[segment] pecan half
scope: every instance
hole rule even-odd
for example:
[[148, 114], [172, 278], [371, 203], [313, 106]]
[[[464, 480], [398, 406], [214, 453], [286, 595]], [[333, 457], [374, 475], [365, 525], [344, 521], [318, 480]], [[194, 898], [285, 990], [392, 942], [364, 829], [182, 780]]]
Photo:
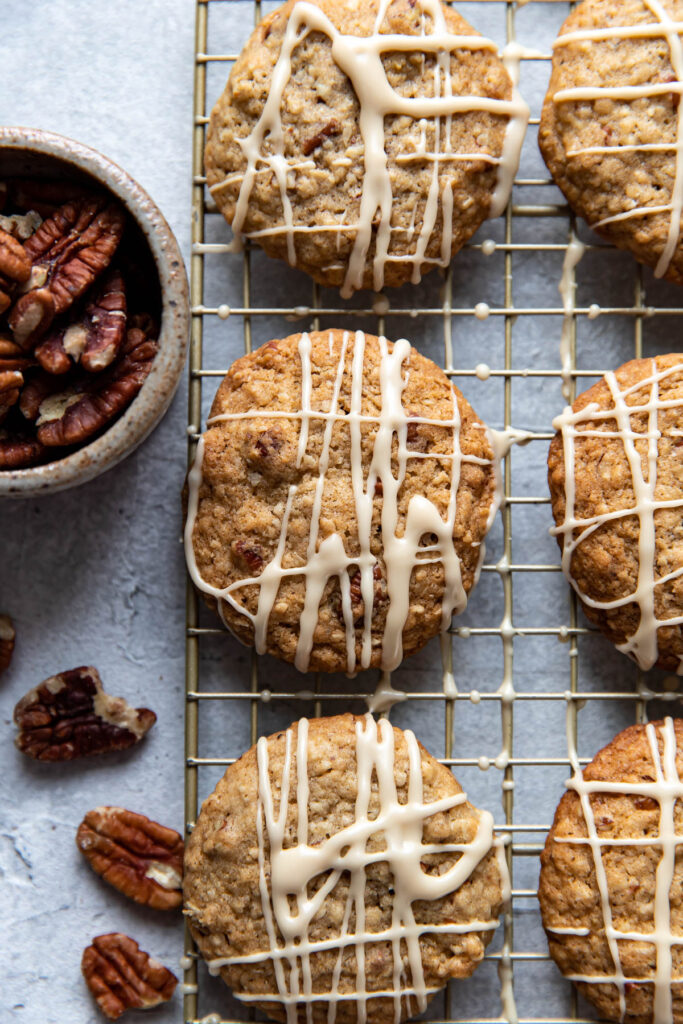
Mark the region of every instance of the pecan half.
[[0, 372], [4, 371], [15, 370], [23, 371], [36, 364], [30, 356], [6, 334], [0, 334]]
[[8, 232], [0, 228], [0, 313], [4, 312], [10, 304], [15, 287], [28, 281], [31, 273], [31, 261], [22, 244]]
[[14, 721], [20, 729], [15, 743], [22, 752], [38, 760], [51, 761], [65, 761], [84, 756], [125, 749], [140, 741], [156, 720], [156, 714], [147, 708], [132, 708], [123, 698], [113, 697], [105, 693], [97, 669], [90, 667], [79, 667], [48, 678], [25, 695], [17, 704], [14, 713]]
[[110, 1020], [117, 1020], [127, 1009], [149, 1009], [171, 999], [177, 983], [177, 978], [172, 972], [139, 948], [136, 941], [120, 932], [96, 936], [82, 955], [81, 969], [87, 985], [103, 1014]]
[[[53, 316], [62, 313], [71, 306], [109, 265], [123, 233], [124, 212], [113, 202], [103, 208], [100, 200], [88, 199], [66, 204], [49, 217], [22, 246], [32, 265], [29, 282], [30, 288], [9, 313], [9, 323], [17, 342], [25, 347], [31, 347], [45, 332], [50, 325], [45, 319], [45, 298], [38, 299], [36, 293], [47, 291], [53, 300]], [[36, 326], [27, 331], [26, 325], [36, 319]], [[40, 303], [40, 310], [33, 310], [36, 303]]]
[[89, 302], [80, 318], [53, 331], [37, 346], [34, 353], [37, 360], [48, 373], [60, 375], [67, 372], [78, 361], [89, 372], [100, 372], [110, 365], [118, 353], [124, 340], [126, 323], [126, 299], [123, 278], [117, 270], [107, 275], [97, 295]]
[[40, 405], [37, 436], [41, 443], [49, 447], [60, 447], [80, 443], [99, 431], [125, 408], [139, 391], [151, 369], [159, 345], [135, 327], [127, 333], [121, 356], [108, 371], [89, 380], [80, 379], [64, 392], [50, 396]]
[[15, 644], [15, 630], [11, 619], [8, 615], [0, 614], [0, 675], [9, 668]]
[[28, 421], [35, 422], [38, 417], [41, 404], [51, 395], [59, 391], [63, 386], [61, 382], [53, 376], [41, 371], [33, 375], [25, 385], [20, 396], [19, 407], [22, 414]]
[[23, 374], [17, 370], [4, 370], [0, 363], [0, 424], [5, 419], [10, 410], [19, 400], [20, 392], [24, 382]]
[[15, 435], [8, 436], [6, 432], [0, 432], [0, 470], [6, 470], [19, 469], [29, 467], [44, 461], [49, 454], [49, 450], [44, 447], [36, 438]]
[[19, 298], [10, 312], [8, 320], [15, 341], [24, 349], [30, 350], [37, 339], [43, 335], [49, 328], [55, 316], [55, 304], [53, 296], [49, 289], [40, 287], [31, 290]]
[[115, 888], [137, 902], [161, 910], [175, 909], [182, 904], [182, 879], [184, 844], [180, 834], [151, 820], [145, 816], [117, 807], [99, 807], [87, 813], [77, 832], [76, 843], [96, 873]]

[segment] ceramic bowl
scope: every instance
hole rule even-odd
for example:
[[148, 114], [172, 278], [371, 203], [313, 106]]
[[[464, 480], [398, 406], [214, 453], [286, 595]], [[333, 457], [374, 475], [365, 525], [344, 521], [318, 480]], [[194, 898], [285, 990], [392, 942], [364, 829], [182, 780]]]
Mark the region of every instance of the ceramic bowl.
[[148, 436], [164, 415], [178, 386], [185, 360], [189, 325], [188, 285], [183, 260], [176, 240], [161, 212], [144, 190], [123, 170], [98, 152], [68, 138], [41, 130], [17, 127], [0, 127], [0, 179], [15, 175], [63, 180], [108, 191], [124, 206], [139, 231], [141, 245], [148, 247], [150, 273], [157, 278], [149, 283], [160, 320], [159, 349], [147, 379], [129, 407], [97, 438], [58, 460], [30, 468], [0, 471], [0, 496], [32, 496], [59, 491], [90, 480], [114, 466], [127, 456]]

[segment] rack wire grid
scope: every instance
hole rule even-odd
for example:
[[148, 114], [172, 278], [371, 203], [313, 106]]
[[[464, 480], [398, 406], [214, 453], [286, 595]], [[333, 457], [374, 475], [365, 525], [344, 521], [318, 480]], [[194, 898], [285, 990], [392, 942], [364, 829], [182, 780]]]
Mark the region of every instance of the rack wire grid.
[[[429, 1020], [485, 1024], [502, 1019], [497, 967], [511, 965], [519, 1022], [580, 1022], [595, 1019], [549, 959], [537, 904], [538, 855], [570, 769], [565, 736], [574, 735], [583, 764], [621, 728], [668, 711], [678, 698], [677, 679], [653, 672], [646, 677], [588, 626], [562, 576], [557, 547], [547, 533], [551, 520], [544, 463], [553, 417], [563, 407], [559, 342], [563, 327], [569, 332], [571, 397], [629, 358], [677, 349], [668, 334], [681, 323], [676, 291], [577, 224], [539, 159], [537, 140], [540, 106], [548, 81], [551, 44], [571, 6], [566, 0], [459, 0], [457, 6], [470, 22], [501, 45], [515, 39], [537, 51], [522, 58], [520, 89], [533, 111], [512, 198], [504, 217], [486, 224], [446, 271], [430, 273], [421, 285], [391, 291], [388, 308], [362, 293], [347, 302], [247, 245], [243, 255], [225, 255], [228, 230], [205, 189], [203, 154], [208, 114], [251, 27], [277, 4], [259, 0], [197, 0], [194, 96], [191, 288], [192, 314], [188, 418], [189, 460], [216, 384], [234, 357], [282, 334], [284, 325], [296, 320], [295, 330], [346, 327], [409, 339], [444, 367], [491, 426], [524, 428], [532, 434], [529, 445], [511, 450], [503, 465], [504, 500], [481, 577], [466, 612], [455, 620], [445, 649], [433, 641], [426, 654], [412, 656], [392, 677], [407, 696], [392, 709], [392, 722], [410, 726], [457, 775], [473, 801], [496, 811], [497, 831], [509, 837], [507, 856], [512, 879], [512, 909], [473, 978], [451, 983], [422, 1016]], [[201, 605], [187, 580], [185, 786], [186, 829], [191, 832], [200, 804], [227, 766], [261, 736], [300, 716], [365, 710], [364, 700], [376, 689], [376, 674], [365, 672], [353, 680], [315, 676], [304, 679], [285, 666], [242, 649]], [[187, 932], [185, 943], [184, 1022], [235, 1022], [255, 1019], [205, 969]], [[558, 285], [569, 241], [581, 237], [587, 250], [571, 283], [577, 302], [569, 316], [559, 301]]]

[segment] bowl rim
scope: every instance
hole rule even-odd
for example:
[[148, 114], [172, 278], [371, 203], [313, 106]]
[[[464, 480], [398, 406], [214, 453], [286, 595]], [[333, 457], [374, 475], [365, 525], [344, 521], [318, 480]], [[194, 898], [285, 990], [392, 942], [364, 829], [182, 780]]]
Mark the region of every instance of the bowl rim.
[[122, 168], [98, 151], [66, 136], [36, 128], [0, 126], [0, 151], [13, 150], [49, 156], [89, 175], [120, 200], [128, 213], [137, 223], [149, 246], [158, 275], [161, 298], [160, 346], [151, 370], [140, 391], [122, 415], [98, 438], [59, 460], [24, 469], [0, 470], [0, 496], [17, 497], [56, 492], [88, 481], [110, 469], [138, 447], [159, 423], [171, 402], [181, 378], [187, 353], [190, 316], [188, 282], [184, 263], [176, 238], [160, 210], [145, 190]]

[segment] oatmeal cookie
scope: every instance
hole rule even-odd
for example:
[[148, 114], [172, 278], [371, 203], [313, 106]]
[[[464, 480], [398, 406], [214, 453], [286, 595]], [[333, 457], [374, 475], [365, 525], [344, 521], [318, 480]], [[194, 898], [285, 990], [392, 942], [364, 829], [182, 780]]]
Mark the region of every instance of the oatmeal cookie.
[[655, 268], [656, 275], [683, 284], [683, 253], [680, 186], [683, 174], [683, 155], [678, 148], [682, 123], [683, 53], [679, 31], [683, 16], [683, 0], [584, 0], [565, 22], [554, 46], [552, 75], [541, 118], [539, 144], [549, 170], [572, 207], [606, 240], [633, 253], [638, 260]]
[[683, 840], [683, 814], [681, 774], [683, 767], [683, 721], [668, 719], [646, 725], [635, 725], [623, 731], [594, 758], [581, 775], [575, 775], [560, 802], [540, 860], [539, 901], [551, 955], [564, 975], [575, 981], [580, 992], [596, 1006], [601, 1019], [637, 1024], [679, 1024], [683, 1021], [683, 860], [679, 854]]
[[583, 393], [554, 423], [558, 431], [550, 446], [548, 462], [551, 497], [564, 572], [580, 598], [584, 612], [623, 652], [633, 657], [644, 670], [654, 666], [683, 674], [683, 475], [680, 468], [683, 445], [683, 353], [630, 361]]
[[244, 48], [211, 115], [205, 155], [207, 181], [213, 197], [238, 239], [254, 239], [267, 253], [302, 268], [322, 284], [341, 287], [344, 296], [359, 288], [379, 288], [414, 281], [434, 265], [446, 266], [487, 216], [497, 216], [505, 208], [529, 112], [514, 88], [493, 43], [481, 36], [450, 7], [433, 0], [367, 0], [361, 4], [350, 0], [291, 0], [262, 20]]
[[301, 721], [285, 731], [263, 739], [230, 767], [204, 804], [187, 846], [184, 880], [185, 910], [193, 936], [213, 972], [221, 974], [239, 1000], [258, 1006], [276, 1020], [306, 1023], [309, 1006], [314, 1024], [350, 1024], [367, 1018], [368, 1024], [394, 1024], [425, 1008], [428, 998], [451, 979], [468, 977], [482, 959], [509, 890], [502, 843], [493, 836], [493, 816], [470, 805], [455, 778], [419, 744], [412, 733], [393, 728], [388, 722], [348, 715]]
[[193, 580], [240, 640], [294, 663], [300, 670], [349, 671], [370, 667], [393, 668], [450, 624], [452, 614], [463, 609], [482, 563], [484, 538], [497, 508], [497, 465], [488, 431], [442, 370], [403, 340], [393, 343], [360, 333], [331, 330], [274, 340], [236, 361], [220, 385], [190, 478], [185, 536], [187, 560]]

